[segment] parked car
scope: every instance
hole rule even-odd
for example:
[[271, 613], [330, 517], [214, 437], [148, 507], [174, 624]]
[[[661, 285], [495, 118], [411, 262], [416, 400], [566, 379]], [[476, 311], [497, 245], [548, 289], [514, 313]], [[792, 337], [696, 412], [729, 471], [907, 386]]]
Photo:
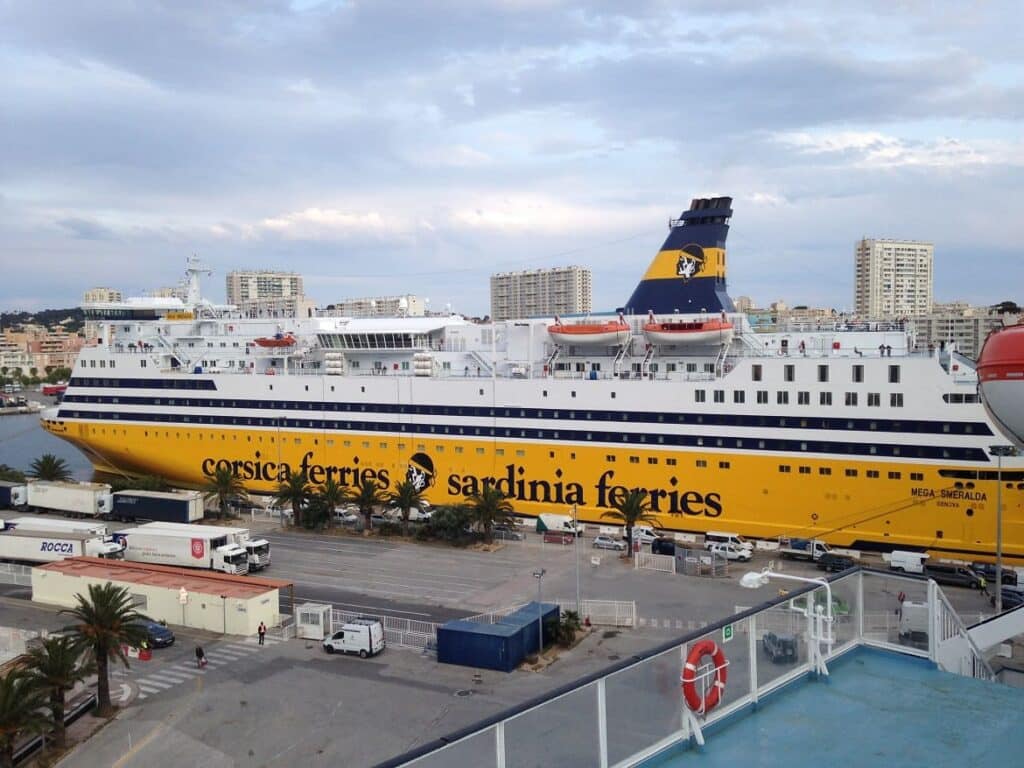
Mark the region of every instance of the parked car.
[[[1024, 590], [1014, 586], [1003, 586], [1001, 591], [1003, 611], [1009, 610], [1018, 606], [1024, 604]], [[995, 594], [990, 597], [991, 606], [995, 607], [996, 603]]]
[[828, 572], [835, 572], [842, 571], [855, 566], [857, 564], [855, 559], [849, 556], [829, 552], [820, 556], [817, 562], [817, 567]]
[[[996, 565], [993, 563], [975, 562], [970, 567], [975, 573], [985, 578], [986, 582], [994, 585], [996, 581]], [[1004, 564], [1002, 570], [1002, 585], [1018, 586], [1018, 577], [1016, 572], [1012, 566], [1008, 566]]]
[[762, 639], [762, 647], [764, 652], [773, 663], [796, 663], [797, 659], [797, 640], [795, 636], [787, 635], [777, 635], [772, 632], [767, 632]]
[[657, 554], [674, 556], [676, 551], [676, 542], [667, 538], [657, 538], [651, 545], [653, 554]]
[[525, 534], [515, 530], [511, 526], [505, 525], [496, 525], [493, 529], [493, 534], [495, 539], [503, 540], [520, 541], [525, 540]]
[[924, 567], [924, 575], [932, 579], [937, 583], [950, 586], [960, 586], [975, 589], [983, 589], [986, 585], [986, 579], [965, 566], [941, 563], [927, 563]]
[[619, 551], [626, 551], [626, 543], [620, 540], [613, 539], [612, 537], [605, 535], [599, 535], [595, 537], [592, 547], [600, 549], [605, 549]]
[[174, 644], [175, 638], [174, 632], [166, 626], [157, 622], [148, 620], [142, 620], [138, 622], [146, 633], [148, 645], [152, 648], [157, 648], [168, 647]]
[[743, 562], [751, 561], [752, 556], [751, 551], [732, 542], [721, 542], [712, 544], [706, 548], [713, 554], [719, 555], [729, 560], [735, 560]]
[[354, 509], [347, 507], [338, 507], [334, 509], [334, 516], [336, 521], [344, 525], [352, 525], [358, 522], [361, 518], [358, 512], [358, 508]]

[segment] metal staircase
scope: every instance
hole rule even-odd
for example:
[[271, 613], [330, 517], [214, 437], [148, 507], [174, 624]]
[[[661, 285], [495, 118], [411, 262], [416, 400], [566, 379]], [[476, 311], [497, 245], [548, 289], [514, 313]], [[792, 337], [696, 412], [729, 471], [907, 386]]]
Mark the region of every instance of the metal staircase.
[[728, 355], [729, 346], [724, 344], [720, 348], [715, 363], [715, 374], [716, 378], [722, 378], [725, 372], [725, 362]]
[[625, 360], [629, 355], [629, 351], [632, 343], [632, 338], [626, 339], [626, 341], [619, 345], [613, 364], [613, 372], [616, 379], [620, 376]]
[[646, 353], [641, 365], [641, 371], [643, 378], [647, 378], [650, 373], [650, 365], [652, 360], [655, 356], [655, 344], [648, 344]]
[[553, 344], [553, 349], [546, 361], [545, 365], [549, 375], [554, 375], [554, 365], [561, 352], [561, 345], [557, 344]]

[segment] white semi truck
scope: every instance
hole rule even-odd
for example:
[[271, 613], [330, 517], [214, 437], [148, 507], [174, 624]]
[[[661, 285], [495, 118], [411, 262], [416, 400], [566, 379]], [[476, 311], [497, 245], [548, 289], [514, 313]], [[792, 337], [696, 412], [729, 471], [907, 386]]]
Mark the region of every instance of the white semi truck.
[[19, 516], [5, 521], [5, 528], [14, 530], [56, 533], [69, 532], [90, 534], [99, 537], [107, 538], [109, 533], [106, 524], [88, 520], [73, 520], [56, 517], [36, 516]]
[[143, 526], [115, 531], [114, 538], [125, 545], [124, 558], [129, 561], [176, 566], [210, 569], [230, 574], [241, 575], [247, 574], [249, 569], [247, 552], [219, 529], [205, 526], [193, 526], [199, 530], [182, 531], [156, 528], [151, 523]]
[[143, 530], [169, 530], [184, 533], [213, 530], [227, 536], [229, 541], [245, 549], [247, 554], [250, 571], [263, 569], [269, 566], [271, 562], [270, 543], [264, 539], [252, 539], [248, 528], [226, 527], [216, 526], [216, 527], [167, 522], [152, 522], [139, 526]]
[[557, 514], [543, 513], [537, 516], [536, 525], [536, 532], [541, 533], [551, 532], [568, 533], [577, 536], [582, 536], [582, 529], [576, 525], [572, 517], [567, 515]]
[[55, 481], [36, 481], [27, 482], [27, 506], [38, 510], [62, 512], [72, 516], [89, 517], [107, 516], [112, 510], [112, 499], [111, 488], [108, 484]]
[[0, 560], [35, 563], [51, 562], [74, 556], [88, 556], [115, 559], [122, 558], [125, 550], [124, 544], [87, 533], [69, 532], [51, 533], [36, 531], [7, 530], [0, 533]]

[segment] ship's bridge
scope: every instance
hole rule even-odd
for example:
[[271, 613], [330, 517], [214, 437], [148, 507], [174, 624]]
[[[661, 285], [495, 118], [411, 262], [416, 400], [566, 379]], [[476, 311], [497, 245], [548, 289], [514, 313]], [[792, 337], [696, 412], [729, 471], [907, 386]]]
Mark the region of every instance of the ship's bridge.
[[329, 324], [322, 321], [316, 331], [317, 343], [324, 349], [349, 352], [391, 350], [442, 350], [451, 348], [454, 341], [461, 341], [463, 345], [477, 327], [460, 316], [445, 317], [369, 318], [332, 320]]

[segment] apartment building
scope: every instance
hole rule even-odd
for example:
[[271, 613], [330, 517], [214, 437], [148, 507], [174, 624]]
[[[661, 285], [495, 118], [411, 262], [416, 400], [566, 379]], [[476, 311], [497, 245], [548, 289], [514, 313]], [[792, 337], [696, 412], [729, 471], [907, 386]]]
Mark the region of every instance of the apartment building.
[[300, 274], [292, 272], [279, 272], [267, 270], [257, 271], [231, 271], [226, 277], [226, 303], [241, 306], [250, 302], [291, 298], [304, 296], [303, 279]]
[[491, 318], [497, 320], [566, 314], [585, 314], [592, 310], [592, 279], [590, 270], [579, 266], [562, 267], [499, 273], [490, 277]]
[[907, 240], [864, 238], [855, 244], [854, 309], [859, 316], [874, 318], [896, 318], [928, 314], [932, 311], [933, 297], [933, 267], [934, 247], [931, 243]]
[[123, 301], [122, 292], [118, 290], [106, 287], [95, 287], [84, 291], [83, 304], [118, 303]]
[[332, 304], [328, 307], [328, 315], [358, 318], [379, 317], [395, 317], [399, 316], [414, 317], [421, 317], [426, 315], [427, 300], [421, 298], [411, 294], [406, 295], [357, 298], [348, 298]]

